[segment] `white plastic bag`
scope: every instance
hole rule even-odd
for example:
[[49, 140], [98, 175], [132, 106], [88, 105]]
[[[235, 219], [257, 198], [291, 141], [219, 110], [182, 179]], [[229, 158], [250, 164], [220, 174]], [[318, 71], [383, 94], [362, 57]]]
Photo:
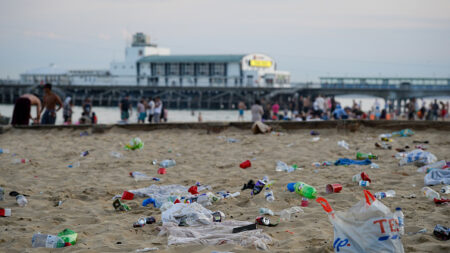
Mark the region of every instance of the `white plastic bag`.
[[364, 190], [366, 201], [362, 200], [356, 204], [346, 212], [335, 212], [328, 203], [326, 199], [319, 197], [316, 201], [320, 203], [328, 214], [330, 221], [334, 227], [334, 238], [333, 247], [335, 252], [354, 253], [363, 253], [388, 252], [403, 253], [404, 251], [399, 232], [398, 221], [388, 207], [378, 200], [368, 191]]

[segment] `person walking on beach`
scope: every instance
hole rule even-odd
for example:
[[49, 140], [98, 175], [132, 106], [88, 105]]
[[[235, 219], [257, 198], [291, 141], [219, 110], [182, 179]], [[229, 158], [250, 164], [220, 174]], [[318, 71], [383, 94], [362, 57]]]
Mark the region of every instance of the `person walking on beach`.
[[146, 111], [145, 104], [145, 100], [143, 99], [141, 99], [137, 106], [138, 123], [145, 123], [145, 120], [147, 116]]
[[280, 106], [279, 105], [276, 101], [272, 106], [273, 119], [277, 120], [278, 118], [278, 114]]
[[[41, 111], [41, 102], [37, 95], [31, 94], [23, 94], [23, 95], [19, 97], [16, 101], [14, 108], [11, 125], [27, 125], [29, 124], [29, 120], [32, 119], [34, 123], [39, 123]], [[32, 118], [31, 113], [31, 106], [36, 106], [36, 115], [37, 115], [35, 119]]]
[[83, 110], [84, 113], [89, 117], [91, 116], [92, 108], [92, 104], [90, 98], [86, 98], [82, 106]]
[[121, 120], [127, 122], [129, 118], [132, 113], [132, 108], [131, 104], [129, 100], [129, 95], [126, 95], [121, 101], [119, 104], [119, 107], [121, 111]]
[[63, 109], [63, 113], [64, 123], [67, 124], [72, 124], [72, 112], [73, 114], [72, 108], [73, 104], [72, 100], [70, 96], [66, 97], [64, 102]]
[[247, 109], [245, 103], [242, 101], [240, 101], [238, 105], [239, 112], [238, 121], [243, 121], [244, 119], [244, 110], [246, 110]]
[[148, 111], [148, 122], [151, 123], [152, 123], [153, 117], [154, 115], [155, 103], [152, 98], [149, 98], [149, 101], [147, 105]]
[[255, 102], [253, 106], [251, 108], [252, 118], [252, 122], [260, 121], [262, 120], [262, 116], [264, 113], [263, 107], [261, 105], [259, 100], [255, 100]]
[[[56, 114], [63, 106], [63, 104], [59, 96], [52, 92], [52, 84], [48, 83], [44, 85], [44, 88], [43, 108], [45, 108], [45, 111], [42, 117], [41, 124], [43, 124], [54, 125], [56, 121]], [[58, 105], [58, 108], [56, 108], [56, 105]]]
[[155, 100], [155, 106], [153, 118], [155, 123], [159, 123], [161, 119], [162, 107], [163, 107], [162, 102], [160, 98], [161, 97], [156, 97]]

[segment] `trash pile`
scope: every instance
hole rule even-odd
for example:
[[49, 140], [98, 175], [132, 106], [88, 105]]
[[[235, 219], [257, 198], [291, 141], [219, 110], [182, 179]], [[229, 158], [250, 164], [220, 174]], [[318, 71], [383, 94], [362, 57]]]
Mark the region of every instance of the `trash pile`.
[[[373, 194], [369, 189], [377, 184], [376, 177], [367, 169], [355, 174], [345, 182], [338, 182], [331, 180], [319, 191], [306, 181], [282, 182], [285, 193], [274, 192], [275, 180], [270, 180], [268, 176], [248, 180], [239, 191], [228, 191], [231, 189], [220, 189], [213, 191], [212, 187], [198, 182], [194, 185], [162, 184], [164, 180], [141, 171], [131, 171], [126, 179], [130, 182], [149, 182], [149, 186], [136, 189], [126, 189], [112, 198], [112, 206], [117, 213], [132, 214], [131, 207], [144, 210], [151, 210], [152, 216], [144, 215], [134, 221], [130, 226], [138, 231], [148, 226], [154, 227], [158, 226], [159, 236], [167, 236], [167, 245], [197, 244], [202, 245], [219, 245], [227, 243], [269, 251], [274, 239], [266, 232], [280, 224], [291, 222], [304, 213], [304, 208], [319, 203], [325, 211], [334, 229], [333, 249], [337, 252], [404, 252], [401, 238], [407, 235], [427, 234], [426, 229], [405, 233], [405, 216], [400, 206], [392, 210], [382, 202], [398, 197], [396, 191], [386, 188]], [[450, 201], [443, 196], [450, 193], [450, 163], [443, 160], [438, 161], [437, 157], [427, 150], [429, 142], [414, 141], [414, 149], [409, 151], [409, 146], [395, 147], [395, 137], [412, 137], [415, 133], [408, 128], [400, 131], [380, 135], [375, 145], [380, 154], [374, 154], [350, 145], [344, 140], [337, 142], [339, 151], [350, 155], [333, 161], [313, 162], [312, 168], [325, 168], [332, 166], [340, 166], [339, 170], [354, 166], [376, 169], [381, 167], [373, 161], [388, 159], [381, 154], [394, 151], [392, 161], [398, 161], [398, 167], [418, 166], [417, 173], [424, 173], [424, 186], [421, 191], [425, 197], [439, 205], [446, 205]], [[246, 198], [258, 201], [264, 201], [267, 205], [258, 206], [251, 221], [235, 220], [219, 209], [227, 199]], [[78, 234], [70, 229], [65, 229], [56, 235], [35, 233], [31, 239], [32, 247], [61, 248], [77, 244]], [[325, 197], [320, 195], [324, 192], [330, 198], [344, 193], [347, 187], [358, 187], [364, 195], [364, 199], [356, 203], [346, 211], [335, 211]], [[155, 159], [151, 161], [158, 175], [170, 174], [170, 169], [178, 165], [174, 159], [166, 159], [159, 162]], [[295, 164], [290, 165], [280, 160], [275, 160], [275, 171], [293, 173], [288, 176], [300, 175], [306, 170]], [[443, 225], [437, 224], [433, 231], [434, 237], [440, 240], [449, 240], [449, 228]], [[283, 209], [276, 206], [281, 194], [298, 199], [297, 204]], [[140, 150], [144, 148], [144, 142], [139, 138], [134, 138], [124, 146], [126, 150]], [[28, 202], [27, 195], [12, 191], [9, 195], [15, 198], [18, 206], [26, 208]], [[268, 133], [273, 130], [259, 121], [252, 126], [253, 133]], [[239, 168], [246, 169], [243, 173], [252, 171], [254, 164], [248, 159], [239, 164]], [[0, 217], [9, 217], [13, 214], [10, 208], [0, 208]], [[109, 156], [119, 159], [125, 156], [121, 153], [112, 150]], [[238, 139], [220, 137], [228, 143], [240, 143]], [[318, 131], [310, 131], [316, 142], [320, 139]], [[68, 169], [79, 167], [80, 161], [69, 164]], [[428, 186], [443, 185], [439, 193]], [[158, 248], [146, 248], [136, 250], [140, 252], [158, 250]], [[0, 186], [0, 201], [4, 199], [5, 190]], [[129, 203], [133, 200], [143, 201], [138, 207]], [[156, 220], [155, 212], [161, 212], [161, 221]], [[0, 154], [8, 154], [10, 150], [0, 149]], [[85, 157], [91, 154], [85, 150], [80, 156]], [[413, 193], [408, 199], [417, 197]], [[64, 201], [59, 201], [58, 206]], [[276, 175], [288, 175], [282, 173]]]

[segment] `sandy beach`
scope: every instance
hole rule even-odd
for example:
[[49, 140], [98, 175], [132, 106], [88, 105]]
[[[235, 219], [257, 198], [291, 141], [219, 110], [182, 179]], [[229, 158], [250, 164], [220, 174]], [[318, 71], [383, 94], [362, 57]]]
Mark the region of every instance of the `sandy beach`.
[[[152, 185], [180, 184], [189, 187], [197, 182], [213, 186], [213, 192], [225, 190], [231, 192], [242, 191], [239, 197], [222, 200], [208, 207], [212, 211], [220, 210], [225, 213], [227, 219], [253, 222], [261, 206], [277, 211], [301, 204], [300, 195], [286, 191], [286, 183], [302, 181], [315, 187], [319, 195], [325, 197], [336, 211], [345, 211], [363, 198], [363, 189], [351, 181], [352, 175], [365, 170], [372, 180], [369, 190], [373, 193], [379, 191], [396, 190], [396, 197], [380, 200], [393, 211], [398, 206], [402, 207], [405, 217], [406, 233], [426, 229], [426, 234], [405, 235], [402, 240], [406, 252], [450, 252], [449, 241], [439, 241], [431, 234], [436, 224], [449, 226], [450, 209], [448, 205], [437, 206], [423, 196], [420, 190], [424, 185], [424, 174], [416, 172], [417, 167], [412, 165], [399, 167], [394, 156], [397, 151], [376, 149], [374, 145], [379, 134], [393, 132], [387, 129], [362, 128], [355, 132], [333, 129], [319, 129], [320, 141], [312, 142], [311, 129], [282, 131], [278, 134], [254, 135], [250, 131], [231, 128], [219, 133], [208, 134], [206, 130], [184, 129], [157, 130], [153, 131], [129, 130], [115, 127], [104, 133], [91, 133], [87, 136], [80, 136], [81, 129], [43, 129], [39, 130], [13, 129], [0, 135], [0, 148], [8, 148], [11, 154], [0, 154], [0, 186], [5, 189], [5, 200], [0, 202], [1, 207], [13, 209], [11, 217], [0, 217], [0, 252], [50, 252], [45, 248], [31, 249], [31, 239], [34, 233], [56, 234], [67, 227], [78, 233], [78, 241], [76, 245], [51, 252], [134, 252], [137, 248], [158, 247], [160, 252], [209, 252], [213, 251], [256, 252], [256, 248], [245, 248], [234, 244], [214, 245], [189, 245], [167, 246], [167, 236], [159, 236], [158, 224], [147, 225], [141, 228], [133, 228], [132, 224], [141, 216], [153, 216], [160, 222], [161, 212], [153, 207], [142, 207], [142, 198], [124, 202], [133, 210], [126, 212], [116, 212], [112, 205], [112, 197], [122, 192]], [[261, 227], [273, 240], [269, 252], [333, 252], [333, 228], [321, 206], [312, 200], [291, 222], [281, 222], [277, 227]], [[414, 147], [413, 140], [429, 140], [429, 151], [439, 159], [450, 160], [450, 138], [448, 132], [431, 129], [415, 131], [414, 137], [394, 138], [393, 148]], [[313, 167], [312, 162], [334, 161], [342, 157], [355, 158], [356, 151], [373, 153], [379, 156], [379, 169], [372, 169], [368, 166], [344, 166]], [[251, 198], [249, 190], [241, 191], [243, 184], [252, 179], [256, 181], [266, 175], [275, 182], [273, 189], [276, 200], [272, 203], [267, 202], [262, 193]], [[152, 159], [160, 160], [174, 158], [178, 165], [168, 169], [165, 175], [157, 175], [158, 166], [152, 165]], [[138, 171], [161, 178], [161, 182], [145, 181], [137, 182], [128, 175], [132, 171]], [[296, 164], [303, 169], [288, 173], [275, 171], [277, 159], [292, 164]], [[143, 150], [125, 151], [123, 147], [133, 137], [140, 137], [145, 143]], [[19, 207], [14, 198], [7, 195], [11, 190], [29, 195], [27, 207]], [[325, 194], [325, 186], [329, 183], [339, 183], [343, 185], [342, 193]], [[14, 158], [29, 158], [32, 163], [12, 164]], [[239, 168], [239, 164], [248, 159], [252, 160], [252, 167], [245, 169]], [[336, 145], [341, 139], [350, 143], [350, 151]], [[111, 157], [110, 151], [120, 151], [124, 156], [120, 158]], [[77, 161], [81, 164], [79, 168], [68, 168], [67, 165]], [[229, 143], [222, 137], [239, 139], [238, 143]], [[416, 194], [417, 198], [408, 199], [401, 196]], [[80, 153], [87, 150], [90, 155], [80, 158]], [[61, 206], [54, 206], [60, 200], [64, 201]], [[442, 186], [431, 186], [438, 191]]]

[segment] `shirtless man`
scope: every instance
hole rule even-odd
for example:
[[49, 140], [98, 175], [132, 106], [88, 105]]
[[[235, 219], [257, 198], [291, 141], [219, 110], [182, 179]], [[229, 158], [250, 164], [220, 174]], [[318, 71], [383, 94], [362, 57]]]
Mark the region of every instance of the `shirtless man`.
[[[53, 86], [49, 83], [48, 83], [44, 85], [44, 90], [43, 107], [46, 109], [42, 118], [41, 124], [45, 124], [54, 125], [56, 120], [56, 112], [60, 110], [62, 108], [63, 104], [59, 96], [54, 93], [51, 91], [52, 87]], [[55, 109], [57, 104], [60, 106], [56, 109]]]
[[[27, 125], [29, 124], [29, 120], [32, 119], [34, 123], [39, 123], [41, 111], [41, 102], [39, 98], [35, 95], [33, 94], [24, 94], [16, 101], [15, 105], [11, 124], [14, 125]], [[34, 119], [32, 118], [31, 113], [31, 106], [36, 106], [36, 118]]]

